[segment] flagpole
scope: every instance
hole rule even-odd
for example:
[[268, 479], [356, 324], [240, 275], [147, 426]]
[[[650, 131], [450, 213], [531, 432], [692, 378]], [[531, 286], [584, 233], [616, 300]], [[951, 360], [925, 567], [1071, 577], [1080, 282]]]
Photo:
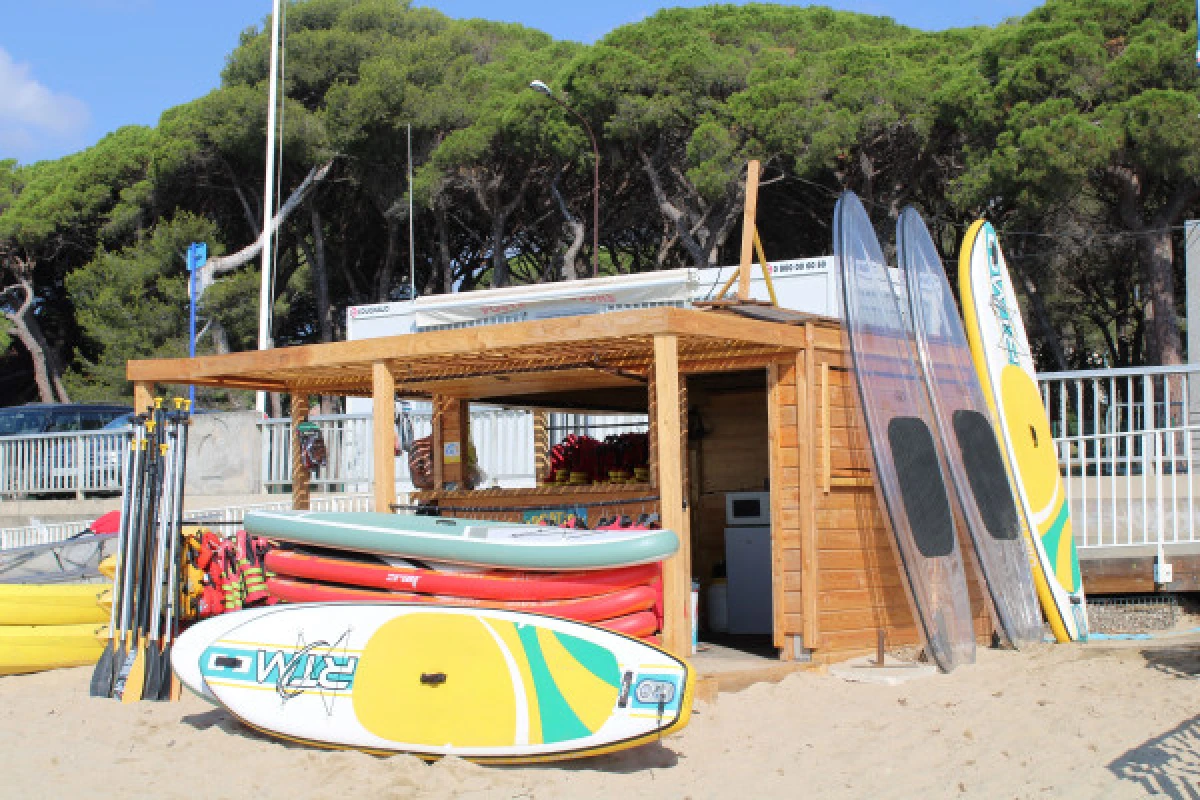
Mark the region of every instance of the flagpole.
[[[272, 236], [271, 223], [273, 215], [275, 179], [276, 117], [279, 63], [280, 0], [273, 0], [269, 73], [266, 160], [263, 213], [260, 302], [258, 350], [265, 350], [270, 348], [271, 307]], [[266, 391], [259, 390], [256, 395], [256, 409], [261, 415], [266, 413]]]

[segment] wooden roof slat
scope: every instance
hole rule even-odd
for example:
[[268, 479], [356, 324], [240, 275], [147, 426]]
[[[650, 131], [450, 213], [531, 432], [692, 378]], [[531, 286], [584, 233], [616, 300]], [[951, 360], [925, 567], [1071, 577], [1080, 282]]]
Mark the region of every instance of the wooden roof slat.
[[[615, 372], [643, 374], [653, 361], [654, 336], [665, 334], [677, 336], [680, 362], [688, 371], [711, 371], [713, 362], [734, 365], [764, 364], [805, 347], [805, 328], [747, 319], [725, 312], [656, 308], [415, 334], [184, 359], [129, 361], [126, 374], [132, 381], [222, 386], [287, 391], [302, 388], [318, 393], [370, 394], [373, 363], [387, 363], [401, 393], [442, 384], [485, 394], [507, 394], [504, 377], [542, 372], [593, 370], [599, 375]], [[841, 335], [835, 322], [822, 321], [817, 331], [821, 345], [840, 346]], [[606, 379], [578, 372], [579, 379], [590, 386], [605, 387]], [[637, 376], [616, 374], [618, 385]], [[546, 382], [528, 380], [527, 391]]]

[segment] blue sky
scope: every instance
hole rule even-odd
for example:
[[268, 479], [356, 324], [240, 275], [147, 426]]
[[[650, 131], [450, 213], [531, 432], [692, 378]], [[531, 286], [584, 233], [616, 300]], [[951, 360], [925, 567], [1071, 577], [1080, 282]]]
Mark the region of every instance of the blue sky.
[[[0, 159], [14, 158], [23, 163], [61, 156], [87, 147], [109, 132], [127, 124], [155, 124], [163, 110], [201, 96], [217, 86], [226, 55], [236, 46], [241, 30], [262, 23], [271, 10], [271, 0], [0, 0]], [[648, 0], [610, 0], [598, 3], [573, 3], [560, 0], [417, 0], [416, 4], [437, 8], [453, 18], [480, 17], [523, 23], [563, 39], [591, 42], [618, 26], [640, 20], [663, 7], [704, 5], [700, 2], [655, 3]], [[996, 0], [978, 5], [951, 0], [826, 0], [836, 8], [892, 17], [900, 23], [928, 30], [992, 24], [1022, 14], [1041, 4], [1038, 0]]]

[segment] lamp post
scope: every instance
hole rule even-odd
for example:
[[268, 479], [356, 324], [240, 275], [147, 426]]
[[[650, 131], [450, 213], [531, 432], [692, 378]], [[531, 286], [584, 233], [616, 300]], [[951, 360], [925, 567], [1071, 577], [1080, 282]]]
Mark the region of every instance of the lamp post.
[[534, 80], [529, 84], [532, 89], [545, 95], [550, 98], [577, 118], [582, 124], [589, 136], [593, 152], [593, 247], [592, 256], [593, 278], [598, 276], [599, 184], [598, 170], [599, 162], [599, 155], [597, 142], [592, 129], [586, 118], [552, 92], [549, 86], [541, 80]]

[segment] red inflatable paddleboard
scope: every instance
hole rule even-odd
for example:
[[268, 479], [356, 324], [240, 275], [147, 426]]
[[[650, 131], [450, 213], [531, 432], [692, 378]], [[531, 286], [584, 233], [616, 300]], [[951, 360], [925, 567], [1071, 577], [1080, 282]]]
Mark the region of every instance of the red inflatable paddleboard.
[[268, 580], [268, 588], [271, 595], [286, 603], [333, 602], [396, 602], [441, 604], [450, 606], [492, 608], [539, 613], [582, 622], [596, 622], [643, 611], [652, 612], [659, 601], [660, 593], [657, 587], [641, 585], [586, 598], [552, 601], [502, 601], [385, 591], [312, 582], [288, 578], [275, 577]]
[[528, 572], [505, 570], [493, 570], [482, 572], [449, 572], [411, 567], [395, 567], [384, 563], [328, 554], [314, 554], [285, 550], [273, 550], [266, 555], [266, 569], [281, 576], [349, 586], [484, 600], [513, 601], [541, 601], [575, 599], [596, 596], [655, 582], [660, 576], [660, 565], [648, 564], [602, 570], [563, 572]]

